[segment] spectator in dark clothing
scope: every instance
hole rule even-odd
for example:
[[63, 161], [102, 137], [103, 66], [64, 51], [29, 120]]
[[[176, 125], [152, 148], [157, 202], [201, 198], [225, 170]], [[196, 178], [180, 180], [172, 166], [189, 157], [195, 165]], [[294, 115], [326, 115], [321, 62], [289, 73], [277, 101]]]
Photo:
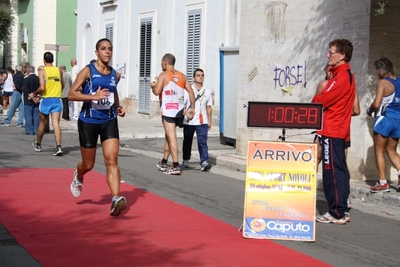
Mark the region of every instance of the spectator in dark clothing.
[[31, 99], [28, 95], [35, 91], [39, 88], [39, 79], [35, 72], [35, 67], [27, 63], [24, 66], [24, 70], [26, 74], [23, 84], [23, 90], [25, 114], [25, 132], [22, 132], [28, 135], [36, 135], [38, 130], [39, 122], [39, 98]]

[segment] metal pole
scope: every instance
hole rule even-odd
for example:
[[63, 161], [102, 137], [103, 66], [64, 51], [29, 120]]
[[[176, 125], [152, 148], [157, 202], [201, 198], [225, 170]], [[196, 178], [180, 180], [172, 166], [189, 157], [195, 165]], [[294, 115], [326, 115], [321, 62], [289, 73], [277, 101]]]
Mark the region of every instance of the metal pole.
[[59, 45], [55, 45], [56, 51], [56, 66], [58, 66], [58, 57]]

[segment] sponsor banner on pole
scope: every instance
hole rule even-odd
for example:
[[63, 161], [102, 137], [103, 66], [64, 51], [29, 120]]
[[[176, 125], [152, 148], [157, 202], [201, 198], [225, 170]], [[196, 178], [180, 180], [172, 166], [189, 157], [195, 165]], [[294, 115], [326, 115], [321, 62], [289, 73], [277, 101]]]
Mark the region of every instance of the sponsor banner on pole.
[[316, 144], [272, 142], [261, 142], [249, 141], [248, 148], [244, 210], [243, 237], [248, 238], [292, 240], [303, 241], [315, 241], [316, 184]]

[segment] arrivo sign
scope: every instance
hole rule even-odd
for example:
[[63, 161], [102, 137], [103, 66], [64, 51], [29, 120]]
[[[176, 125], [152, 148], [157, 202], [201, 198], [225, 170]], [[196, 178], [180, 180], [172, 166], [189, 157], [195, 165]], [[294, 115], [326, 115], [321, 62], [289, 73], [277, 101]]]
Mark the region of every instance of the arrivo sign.
[[248, 102], [248, 114], [247, 127], [264, 127], [287, 128], [310, 129], [314, 129], [318, 130], [322, 128], [322, 110], [323, 112], [322, 104], [316, 103], [302, 103], [280, 102]]

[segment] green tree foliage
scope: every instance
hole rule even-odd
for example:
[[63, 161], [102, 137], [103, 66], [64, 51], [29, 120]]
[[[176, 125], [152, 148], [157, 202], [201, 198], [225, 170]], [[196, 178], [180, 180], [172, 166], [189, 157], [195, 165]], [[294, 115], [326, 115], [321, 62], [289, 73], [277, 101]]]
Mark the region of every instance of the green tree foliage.
[[0, 0], [0, 42], [4, 41], [8, 41], [10, 36], [11, 31], [11, 27], [13, 24], [13, 18], [11, 12], [10, 0]]

